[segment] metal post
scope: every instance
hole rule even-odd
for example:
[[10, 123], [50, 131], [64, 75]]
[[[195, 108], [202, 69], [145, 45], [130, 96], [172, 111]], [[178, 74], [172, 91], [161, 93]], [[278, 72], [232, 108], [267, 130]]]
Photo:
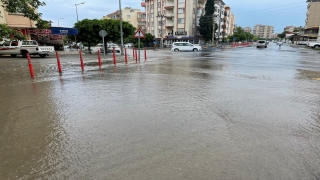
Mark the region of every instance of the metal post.
[[[78, 15], [77, 6], [85, 3], [86, 2], [81, 2], [83, 3], [75, 4], [76, 8], [76, 11], [77, 21], [78, 23]], [[76, 34], [75, 37], [76, 48], [78, 51], [77, 43]]]
[[160, 46], [162, 50], [163, 48], [163, 37], [162, 33], [163, 27], [163, 20], [162, 19], [166, 17], [166, 16], [162, 14], [158, 14], [157, 17], [159, 18], [160, 17], [161, 18], [160, 25], [160, 29], [161, 27], [160, 32], [160, 36], [161, 40], [160, 41]]
[[213, 26], [212, 39], [212, 46], [214, 46], [214, 42], [215, 30], [215, 23], [214, 14], [213, 17]]
[[218, 35], [218, 42], [220, 45], [220, 33], [221, 29], [220, 31], [221, 26], [220, 28], [221, 24], [221, 19], [222, 5], [220, 0], [219, 2], [220, 9], [219, 18], [219, 22]]
[[121, 0], [119, 0], [119, 4], [120, 18], [120, 29], [121, 43], [121, 49], [120, 47], [121, 51], [121, 55], [124, 55], [123, 50], [123, 36], [122, 21], [122, 15], [121, 4]]
[[140, 63], [140, 38], [138, 38], [138, 49], [139, 47], [138, 52], [138, 59]]

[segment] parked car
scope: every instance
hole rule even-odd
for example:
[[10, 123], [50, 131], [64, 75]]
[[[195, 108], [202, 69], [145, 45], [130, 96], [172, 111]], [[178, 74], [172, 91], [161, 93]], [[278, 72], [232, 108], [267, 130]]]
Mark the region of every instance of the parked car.
[[131, 48], [135, 45], [132, 43], [127, 43], [123, 45], [125, 46], [123, 47], [127, 48]]
[[319, 48], [320, 46], [320, 42], [308, 42], [307, 46], [313, 48]]
[[[120, 47], [116, 44], [114, 43], [107, 43], [107, 52], [113, 52], [113, 48], [115, 48], [115, 52], [118, 53], [122, 52], [121, 51]], [[104, 44], [100, 43], [96, 46], [99, 47], [100, 47], [100, 52], [103, 53], [104, 52], [103, 45]]]
[[174, 42], [172, 45], [171, 51], [176, 51], [174, 52], [181, 51], [198, 51], [202, 50], [202, 47], [198, 45], [195, 45], [191, 43], [187, 42]]
[[267, 48], [267, 42], [264, 40], [258, 40], [257, 44], [257, 48], [258, 48], [262, 47]]

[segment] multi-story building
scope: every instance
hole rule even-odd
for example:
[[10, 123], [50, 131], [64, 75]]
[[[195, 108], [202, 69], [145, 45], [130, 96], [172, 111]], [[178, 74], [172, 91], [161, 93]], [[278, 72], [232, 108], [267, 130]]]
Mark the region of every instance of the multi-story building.
[[252, 32], [252, 28], [250, 27], [245, 27], [244, 30], [246, 32]]
[[[143, 31], [145, 31], [146, 20], [146, 16], [145, 12], [141, 12], [140, 9], [134, 9], [130, 7], [127, 7], [123, 9], [121, 13], [122, 13], [122, 20], [128, 22], [134, 26], [134, 27], [139, 28]], [[119, 10], [115, 12], [107, 15], [102, 18], [103, 19], [115, 19], [120, 20], [120, 12]]]
[[320, 30], [319, 32], [320, 24], [320, 0], [307, 0], [308, 5], [307, 6], [308, 10], [306, 14], [306, 18], [305, 23], [306, 23], [304, 29], [304, 36], [308, 36], [311, 39], [318, 39], [319, 42], [320, 40]]
[[7, 26], [12, 28], [16, 30], [17, 31], [19, 31], [29, 39], [30, 39], [30, 34], [28, 33], [30, 28], [36, 28], [35, 22], [33, 21], [32, 21], [26, 17], [23, 16], [23, 14], [17, 13], [10, 13], [6, 12], [2, 6], [3, 5], [1, 1], [0, 2], [0, 12], [1, 10], [0, 17], [0, 23], [3, 24], [7, 24]]
[[[198, 30], [199, 26], [199, 20], [201, 16], [205, 14], [205, 6], [206, 0], [144, 0], [146, 1], [141, 3], [141, 7], [145, 7], [146, 15], [146, 32], [153, 34], [160, 43], [162, 39], [164, 45], [170, 45], [174, 42], [185, 41], [197, 44], [201, 42], [201, 37]], [[216, 12], [213, 14], [219, 17], [215, 19], [218, 24], [219, 28], [215, 30], [218, 35], [220, 34], [220, 38], [233, 34], [234, 15], [230, 12], [230, 7], [226, 6], [222, 0], [221, 1], [221, 6], [217, 4], [215, 6]]]
[[253, 33], [255, 35], [261, 38], [271, 39], [273, 36], [274, 31], [274, 27], [273, 26], [265, 25], [257, 24], [259, 25], [254, 26]]

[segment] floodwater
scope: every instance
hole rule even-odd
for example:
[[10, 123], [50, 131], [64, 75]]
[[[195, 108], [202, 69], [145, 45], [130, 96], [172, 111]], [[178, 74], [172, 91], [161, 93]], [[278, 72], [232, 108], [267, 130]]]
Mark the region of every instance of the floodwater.
[[62, 55], [63, 74], [58, 76], [55, 57], [39, 58], [32, 58], [36, 78], [30, 79], [27, 61], [21, 58], [0, 57], [0, 179], [128, 179], [132, 180], [169, 179], [177, 180], [182, 179], [320, 179], [320, 52], [307, 49], [285, 45], [280, 49], [272, 42], [267, 49], [257, 49], [253, 47], [219, 50], [211, 52], [190, 52], [148, 51], [148, 60], [137, 63], [131, 59], [127, 66], [121, 61], [114, 66], [110, 58], [103, 62], [102, 68], [98, 69], [95, 55], [85, 55], [85, 71], [81, 72], [78, 55]]

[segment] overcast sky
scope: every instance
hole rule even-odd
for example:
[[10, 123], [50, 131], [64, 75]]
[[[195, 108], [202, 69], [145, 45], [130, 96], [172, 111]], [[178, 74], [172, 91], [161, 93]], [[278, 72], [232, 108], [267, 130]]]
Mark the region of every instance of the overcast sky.
[[[247, 27], [246, 26], [252, 27], [258, 24], [269, 25], [274, 26], [275, 33], [281, 33], [284, 27], [292, 25], [295, 26], [304, 26], [306, 17], [307, 7], [306, 0], [224, 0], [225, 3], [231, 7], [231, 11], [236, 15], [236, 22], [237, 26]], [[41, 14], [43, 19], [53, 21], [52, 26], [58, 26], [58, 18], [59, 20], [59, 25], [63, 27], [72, 27], [77, 20], [75, 3], [77, 4], [84, 2], [86, 3], [77, 6], [78, 14], [78, 19], [81, 20], [86, 18], [91, 19], [100, 19], [105, 15], [114, 12], [119, 9], [119, 0], [43, 0], [47, 5], [38, 9]], [[143, 11], [145, 10], [141, 6], [142, 0], [121, 0], [121, 8], [128, 7], [137, 8]]]

